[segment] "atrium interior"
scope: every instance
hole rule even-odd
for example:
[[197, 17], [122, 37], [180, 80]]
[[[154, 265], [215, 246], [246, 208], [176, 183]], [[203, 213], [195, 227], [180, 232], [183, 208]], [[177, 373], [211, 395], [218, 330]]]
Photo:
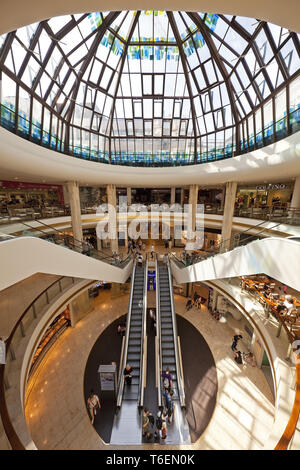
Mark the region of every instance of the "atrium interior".
[[185, 10], [171, 10], [167, 0], [163, 10], [136, 10], [129, 0], [126, 10], [95, 11], [94, 0], [87, 0], [84, 13], [79, 1], [33, 6], [30, 0], [26, 11], [20, 8], [15, 15], [4, 6], [0, 20], [0, 335], [0, 450], [130, 450], [134, 451], [261, 450], [299, 450], [300, 374], [300, 269], [300, 7], [290, 6], [289, 15], [276, 3], [268, 13], [256, 0], [245, 9], [229, 1], [226, 8], [217, 0], [206, 6], [218, 13], [199, 12], [190, 1]]

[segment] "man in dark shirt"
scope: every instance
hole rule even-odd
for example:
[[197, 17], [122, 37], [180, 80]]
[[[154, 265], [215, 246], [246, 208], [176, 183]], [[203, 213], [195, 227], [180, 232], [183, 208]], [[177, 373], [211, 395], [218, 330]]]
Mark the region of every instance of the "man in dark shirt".
[[131, 385], [132, 377], [133, 368], [128, 364], [127, 364], [124, 370], [125, 382], [126, 380], [127, 385]]
[[243, 364], [242, 355], [240, 351], [236, 351], [234, 358], [234, 360], [237, 362], [235, 363], [242, 364]]
[[242, 335], [235, 335], [233, 338], [233, 342], [231, 346], [231, 349], [234, 351], [236, 351], [238, 341], [241, 339], [242, 339]]

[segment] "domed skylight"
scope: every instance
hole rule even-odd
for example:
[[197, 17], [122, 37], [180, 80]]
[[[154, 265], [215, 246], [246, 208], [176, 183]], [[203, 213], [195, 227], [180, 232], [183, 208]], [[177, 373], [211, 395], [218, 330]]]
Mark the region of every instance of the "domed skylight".
[[275, 25], [251, 18], [205, 13], [150, 11], [123, 11], [119, 12], [99, 12], [57, 17], [28, 26], [0, 37], [1, 109], [1, 125], [6, 128], [34, 142], [61, 152], [87, 159], [116, 164], [153, 166], [193, 164], [229, 157], [266, 145], [299, 129], [300, 82], [299, 39], [297, 34]]

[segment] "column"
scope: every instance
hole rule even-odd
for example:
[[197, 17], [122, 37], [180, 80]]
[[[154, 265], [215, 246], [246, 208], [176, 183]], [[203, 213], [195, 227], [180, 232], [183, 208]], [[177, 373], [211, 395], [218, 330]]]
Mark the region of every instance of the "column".
[[212, 298], [211, 309], [212, 311], [216, 311], [217, 310], [218, 296], [218, 291], [214, 289], [212, 294]]
[[220, 207], [222, 211], [224, 210], [225, 198], [226, 188], [225, 185], [222, 189], [222, 194], [221, 207]]
[[227, 182], [226, 185], [225, 203], [224, 208], [221, 238], [224, 243], [222, 246], [222, 252], [227, 251], [230, 247], [230, 239], [232, 231], [232, 225], [234, 210], [235, 201], [237, 186], [237, 182]]
[[[174, 212], [171, 212], [170, 215], [170, 233], [169, 248], [173, 247], [174, 245]], [[172, 207], [175, 203], [175, 197], [176, 189], [175, 187], [171, 187], [170, 198], [170, 206]]]
[[97, 249], [98, 251], [102, 251], [102, 241], [101, 239], [97, 237]]
[[71, 216], [73, 235], [74, 239], [78, 240], [78, 241], [82, 242], [83, 238], [82, 226], [81, 219], [81, 210], [80, 206], [79, 187], [78, 183], [74, 181], [69, 181], [71, 182], [67, 182], [67, 187], [69, 203], [70, 204]]
[[175, 187], [171, 187], [170, 202], [171, 207], [174, 203], [175, 205], [175, 193], [176, 189]]
[[127, 187], [127, 205], [130, 206], [131, 204], [131, 187]]
[[193, 205], [192, 206], [192, 230], [195, 231], [196, 227], [196, 215], [198, 196], [198, 185], [191, 185], [189, 189], [189, 204]]
[[184, 188], [181, 188], [180, 203], [180, 204], [183, 209], [184, 197]]
[[69, 198], [68, 189], [66, 184], [63, 185], [63, 191], [64, 203], [65, 207], [67, 205], [69, 205]]
[[295, 180], [294, 188], [292, 198], [290, 207], [299, 209], [300, 207], [300, 176], [297, 176]]
[[[116, 212], [117, 210], [117, 206], [116, 189], [116, 185], [115, 185], [109, 184], [111, 185], [107, 185], [107, 203], [114, 207]], [[116, 234], [116, 238], [110, 240], [110, 244], [111, 248], [112, 251], [118, 253], [118, 237], [117, 224], [117, 220], [112, 218], [111, 217], [110, 221], [110, 225], [112, 229], [115, 228]]]

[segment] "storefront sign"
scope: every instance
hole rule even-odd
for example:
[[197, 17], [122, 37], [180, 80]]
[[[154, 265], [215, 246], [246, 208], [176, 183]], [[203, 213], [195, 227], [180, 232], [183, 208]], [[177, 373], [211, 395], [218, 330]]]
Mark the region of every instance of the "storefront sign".
[[256, 186], [256, 190], [260, 190], [281, 189], [281, 190], [286, 188], [286, 185], [284, 184], [272, 184], [268, 185], [260, 185]]

